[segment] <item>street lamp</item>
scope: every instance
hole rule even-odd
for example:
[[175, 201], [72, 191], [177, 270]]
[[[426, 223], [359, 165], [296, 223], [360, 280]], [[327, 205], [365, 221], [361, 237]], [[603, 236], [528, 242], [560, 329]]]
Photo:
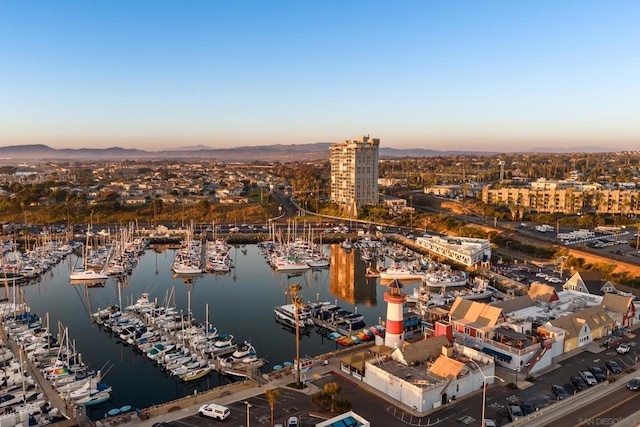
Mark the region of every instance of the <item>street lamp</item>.
[[250, 425], [250, 408], [253, 406], [247, 401], [242, 402], [245, 403], [246, 407], [246, 423], [247, 427], [251, 426]]
[[482, 414], [481, 427], [486, 427], [485, 417], [486, 407], [486, 391], [487, 379], [492, 378], [498, 379], [501, 382], [505, 382], [502, 378], [494, 375], [486, 376], [476, 361], [472, 359], [469, 359], [478, 369], [481, 374], [483, 378], [483, 385], [482, 408]]

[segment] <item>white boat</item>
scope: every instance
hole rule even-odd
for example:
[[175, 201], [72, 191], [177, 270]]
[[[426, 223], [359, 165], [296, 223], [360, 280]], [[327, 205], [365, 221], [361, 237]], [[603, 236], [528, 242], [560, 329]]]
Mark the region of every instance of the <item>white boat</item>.
[[39, 396], [41, 392], [37, 390], [29, 390], [25, 391], [19, 390], [4, 394], [0, 398], [0, 408], [4, 408], [19, 404], [20, 403], [24, 403], [33, 399], [37, 396]]
[[96, 319], [105, 319], [114, 316], [118, 315], [120, 313], [120, 309], [117, 305], [113, 305], [105, 308], [92, 313], [92, 317]]
[[174, 358], [170, 360], [164, 360], [164, 369], [171, 372], [194, 360], [190, 353], [186, 355], [180, 355], [180, 357]]
[[109, 279], [109, 275], [105, 273], [80, 267], [73, 270], [72, 271], [69, 276], [70, 280], [78, 281], [97, 281]]
[[191, 357], [189, 350], [187, 348], [183, 348], [175, 351], [164, 354], [161, 358], [157, 359], [160, 364], [167, 365], [175, 362], [182, 359], [185, 364]]
[[213, 346], [215, 350], [220, 350], [230, 348], [234, 346], [233, 340], [234, 336], [230, 334], [221, 334], [216, 340]]
[[330, 266], [330, 262], [328, 258], [324, 256], [317, 256], [307, 261], [307, 265], [312, 268], [326, 268]]
[[277, 272], [303, 272], [309, 270], [311, 267], [305, 262], [296, 258], [278, 257], [273, 261], [273, 265]]
[[412, 280], [421, 280], [426, 276], [423, 272], [416, 270], [411, 269], [405, 266], [392, 265], [387, 268], [379, 273], [380, 279], [385, 280], [394, 280], [394, 279], [411, 281]]
[[208, 363], [203, 359], [199, 359], [192, 361], [185, 364], [172, 370], [171, 369], [171, 374], [179, 377], [187, 374], [192, 371], [196, 369], [201, 368], [208, 366]]
[[208, 260], [206, 266], [207, 271], [210, 271], [216, 273], [225, 273], [230, 271], [231, 267], [227, 262], [219, 260]]
[[3, 377], [1, 382], [2, 386], [7, 387], [17, 386], [23, 384], [28, 385], [32, 385], [36, 382], [26, 374], [18, 373], [14, 373]]
[[110, 391], [103, 391], [98, 393], [92, 394], [77, 400], [76, 403], [86, 406], [90, 406], [99, 404], [104, 402], [110, 399]]
[[437, 270], [437, 271], [426, 272], [424, 283], [427, 287], [437, 289], [445, 289], [466, 287], [468, 284], [468, 277], [464, 272], [460, 272]]
[[111, 388], [109, 385], [97, 382], [98, 381], [89, 381], [81, 387], [75, 390], [68, 393], [68, 398], [75, 401], [97, 394], [101, 392], [111, 392]]
[[194, 263], [190, 262], [180, 262], [178, 263], [174, 263], [172, 267], [173, 272], [177, 274], [190, 275], [201, 274], [203, 271], [199, 266]]
[[185, 239], [176, 253], [171, 269], [175, 273], [181, 275], [195, 275], [203, 273], [203, 269], [201, 263], [202, 250], [200, 241], [191, 239], [192, 234], [192, 230], [188, 230], [186, 239]]
[[29, 402], [23, 405], [13, 406], [10, 411], [7, 412], [0, 415], [0, 426], [7, 427], [22, 425], [20, 426], [28, 425], [29, 421], [36, 423], [32, 425], [42, 425], [51, 424], [52, 420], [60, 416], [60, 412], [58, 408], [53, 408], [49, 409], [48, 400], [40, 399], [35, 401]]
[[82, 266], [78, 267], [74, 267], [71, 272], [69, 278], [73, 281], [102, 281], [108, 279], [109, 275], [103, 271], [96, 271], [88, 268], [88, 259], [89, 235], [87, 232], [87, 240], [84, 246], [83, 251], [83, 256], [82, 258], [83, 262]]
[[2, 349], [0, 349], [0, 365], [5, 366], [14, 358], [14, 354], [13, 353], [10, 349], [6, 348]]
[[69, 382], [59, 385], [59, 383], [55, 383], [54, 386], [59, 394], [63, 396], [74, 391], [83, 387], [87, 384], [92, 381], [98, 381], [98, 377], [88, 377], [80, 379], [74, 379], [73, 381]]
[[252, 344], [249, 343], [245, 341], [243, 345], [238, 348], [234, 352], [231, 356], [235, 361], [240, 361], [247, 357], [253, 356], [257, 355], [255, 349]]
[[134, 311], [138, 312], [150, 310], [155, 308], [155, 303], [149, 300], [149, 293], [143, 293], [137, 300], [135, 304], [126, 307], [126, 311]]
[[472, 286], [463, 288], [459, 290], [455, 289], [451, 294], [455, 297], [460, 297], [465, 299], [476, 300], [482, 300], [489, 299], [497, 290], [485, 283], [480, 283]]
[[153, 360], [160, 359], [166, 353], [172, 350], [176, 347], [174, 344], [162, 344], [158, 343], [153, 346], [146, 354], [149, 359]]
[[[285, 304], [287, 305], [278, 306], [274, 308], [276, 319], [289, 326], [295, 327], [296, 324], [295, 319], [295, 304]], [[311, 317], [311, 311], [307, 308], [301, 307], [303, 308], [298, 308], [298, 325], [303, 328], [314, 325]]]
[[350, 313], [343, 316], [339, 316], [338, 319], [339, 322], [344, 322], [350, 325], [360, 322], [364, 320], [364, 316], [362, 314], [354, 313]]

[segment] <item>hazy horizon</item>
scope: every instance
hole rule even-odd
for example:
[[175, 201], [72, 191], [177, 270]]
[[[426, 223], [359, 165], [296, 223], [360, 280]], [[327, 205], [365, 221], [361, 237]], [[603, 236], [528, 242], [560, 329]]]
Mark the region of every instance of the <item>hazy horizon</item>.
[[142, 0], [31, 2], [11, 0], [0, 2], [0, 42], [4, 61], [0, 71], [0, 145], [44, 144], [54, 148], [106, 148], [116, 146], [154, 151], [197, 145], [224, 148], [259, 145], [339, 142], [366, 134], [380, 138], [384, 147], [509, 152], [539, 147], [605, 147], [615, 150], [637, 150], [640, 140], [635, 110], [640, 88], [636, 82], [640, 61], [635, 53], [640, 31], [635, 20], [640, 4], [628, 0], [611, 3], [597, 1], [479, 2], [466, 1], [439, 3], [408, 0], [397, 4], [384, 1], [324, 2], [199, 1], [165, 2]]

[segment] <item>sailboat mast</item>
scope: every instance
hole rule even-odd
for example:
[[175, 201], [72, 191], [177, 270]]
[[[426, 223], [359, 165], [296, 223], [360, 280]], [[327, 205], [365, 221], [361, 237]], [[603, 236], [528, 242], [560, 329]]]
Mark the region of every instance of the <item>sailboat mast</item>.
[[122, 282], [121, 280], [117, 280], [116, 283], [117, 283], [118, 299], [118, 303], [121, 310], [122, 308], [122, 304], [121, 297], [122, 299], [121, 290], [121, 286]]
[[208, 341], [209, 322], [209, 307], [208, 302], [205, 307], [205, 336]]

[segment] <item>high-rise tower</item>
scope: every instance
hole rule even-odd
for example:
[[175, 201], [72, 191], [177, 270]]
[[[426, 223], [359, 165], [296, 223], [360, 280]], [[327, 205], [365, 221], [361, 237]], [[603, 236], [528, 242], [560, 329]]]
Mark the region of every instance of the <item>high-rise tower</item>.
[[379, 138], [370, 138], [367, 134], [354, 141], [346, 141], [342, 143], [332, 145], [330, 149], [331, 179], [331, 201], [346, 208], [351, 215], [355, 217], [357, 208], [371, 204], [377, 204], [379, 200], [378, 193], [378, 176], [379, 172], [378, 159]]

